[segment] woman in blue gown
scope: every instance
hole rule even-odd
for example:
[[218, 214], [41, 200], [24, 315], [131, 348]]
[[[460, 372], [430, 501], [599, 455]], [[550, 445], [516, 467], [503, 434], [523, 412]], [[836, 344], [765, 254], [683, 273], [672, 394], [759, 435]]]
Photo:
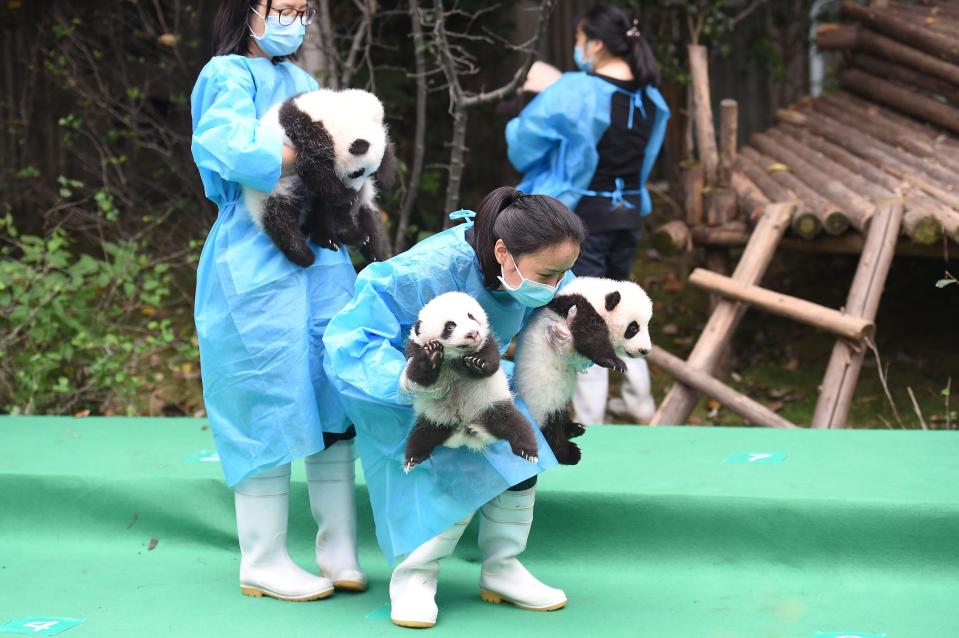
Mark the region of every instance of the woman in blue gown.
[[[515, 168], [525, 175], [517, 188], [560, 198], [584, 220], [590, 234], [573, 269], [576, 275], [628, 280], [641, 228], [642, 218], [652, 212], [652, 203], [645, 185], [662, 145], [670, 112], [658, 88], [659, 74], [653, 52], [635, 24], [618, 7], [597, 5], [585, 11], [577, 21], [574, 59], [582, 72], [564, 73], [537, 96], [506, 128], [508, 155]], [[573, 401], [579, 422], [602, 423], [607, 410], [608, 370], [596, 365], [579, 378]], [[628, 359], [623, 392], [624, 410], [641, 423], [650, 420], [655, 411], [645, 359]]]
[[[411, 627], [429, 627], [435, 623], [438, 611], [434, 600], [440, 560], [450, 554], [477, 508], [480, 509], [479, 546], [485, 556], [480, 579], [481, 595], [488, 600], [505, 600], [523, 608], [545, 611], [562, 607], [567, 601], [561, 590], [544, 585], [526, 570], [515, 557], [524, 550], [533, 518], [536, 475], [557, 462], [537, 427], [539, 462], [536, 465], [512, 454], [507, 441], [492, 443], [483, 454], [462, 448], [437, 448], [432, 457], [407, 475], [403, 472], [405, 442], [413, 424], [412, 399], [398, 388], [405, 362], [405, 342], [419, 311], [432, 298], [453, 290], [473, 295], [488, 314], [491, 329], [504, 352], [534, 309], [549, 302], [577, 257], [585, 236], [584, 224], [564, 205], [551, 197], [527, 195], [507, 186], [494, 191], [484, 199], [471, 221], [449, 228], [388, 261], [370, 265], [357, 279], [354, 298], [332, 319], [324, 336], [325, 366], [354, 425], [376, 524], [379, 545], [393, 564], [398, 557], [389, 585], [394, 623]], [[472, 219], [474, 214], [467, 210], [452, 215]], [[512, 363], [504, 362], [503, 368], [512, 376]]]
[[[367, 581], [356, 559], [353, 430], [322, 368], [322, 337], [331, 316], [351, 299], [355, 272], [345, 247], [336, 252], [312, 246], [317, 260], [306, 269], [291, 263], [252, 220], [242, 198], [242, 188], [270, 191], [281, 175], [293, 173], [297, 155], [280, 134], [257, 121], [273, 105], [299, 93], [317, 89], [317, 82], [287, 59], [301, 46], [306, 26], [315, 13], [304, 0], [221, 1], [214, 25], [214, 56], [201, 71], [191, 97], [193, 127], [192, 150], [207, 197], [218, 205], [218, 216], [204, 244], [198, 267], [195, 312], [205, 404], [227, 485], [234, 488], [238, 538], [241, 552], [240, 585], [244, 594], [299, 601], [327, 597], [336, 588], [363, 590]], [[315, 557], [321, 576], [302, 570], [288, 557], [286, 541], [291, 461], [305, 457], [311, 509], [318, 525]]]

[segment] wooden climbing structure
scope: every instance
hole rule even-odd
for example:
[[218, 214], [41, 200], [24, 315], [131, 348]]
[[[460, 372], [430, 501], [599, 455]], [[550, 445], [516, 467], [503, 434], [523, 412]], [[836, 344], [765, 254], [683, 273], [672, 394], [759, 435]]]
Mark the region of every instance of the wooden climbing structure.
[[[844, 64], [836, 93], [805, 99], [776, 113], [777, 125], [750, 137], [748, 146], [737, 150], [737, 104], [731, 100], [722, 100], [718, 144], [710, 102], [707, 53], [702, 46], [690, 45], [691, 104], [697, 160], [684, 163], [684, 219], [669, 222], [657, 230], [654, 243], [662, 250], [680, 250], [696, 245], [706, 247], [706, 263], [715, 269], [695, 269], [689, 282], [714, 294], [713, 312], [686, 362], [655, 347], [649, 361], [676, 379], [651, 423], [678, 424], [687, 420], [702, 392], [751, 423], [779, 427], [797, 426], [721, 382], [714, 374], [747, 307], [778, 314], [832, 333], [838, 337], [824, 377], [811, 426], [844, 428], [863, 357], [865, 341], [875, 333], [874, 319], [894, 254], [943, 254], [949, 243], [959, 243], [959, 0], [915, 4], [843, 2], [840, 12], [850, 23], [821, 25], [816, 38], [820, 49], [842, 50]], [[832, 309], [762, 288], [759, 284], [777, 248], [861, 254], [844, 308]], [[731, 277], [712, 270], [723, 270], [723, 251], [735, 246], [745, 247]]]

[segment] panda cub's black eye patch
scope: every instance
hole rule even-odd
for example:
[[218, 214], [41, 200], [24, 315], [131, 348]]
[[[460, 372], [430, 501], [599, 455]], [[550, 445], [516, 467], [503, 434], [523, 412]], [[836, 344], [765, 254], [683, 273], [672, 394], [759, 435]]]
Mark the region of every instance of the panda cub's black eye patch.
[[347, 175], [351, 179], [356, 179], [360, 177], [364, 174], [365, 170], [365, 168], [361, 168]]
[[444, 327], [443, 333], [442, 334], [442, 338], [445, 339], [449, 338], [456, 327], [456, 323], [452, 321], [447, 321]]
[[352, 142], [349, 148], [349, 152], [353, 155], [357, 156], [365, 154], [369, 150], [370, 146], [370, 142], [364, 139], [357, 139]]
[[624, 335], [625, 339], [630, 339], [636, 335], [639, 332], [640, 328], [639, 324], [635, 320], [628, 325]]

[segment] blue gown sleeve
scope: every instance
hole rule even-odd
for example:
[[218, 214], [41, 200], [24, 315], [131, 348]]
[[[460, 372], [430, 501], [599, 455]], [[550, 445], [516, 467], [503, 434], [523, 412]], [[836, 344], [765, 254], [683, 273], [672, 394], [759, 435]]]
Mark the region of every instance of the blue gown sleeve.
[[218, 174], [225, 180], [238, 183], [253, 189], [268, 192], [272, 190], [281, 175], [283, 137], [280, 132], [259, 123], [254, 102], [255, 86], [251, 72], [245, 67], [227, 63], [211, 64], [201, 73], [192, 97], [200, 115], [195, 122], [191, 148], [198, 168]]
[[506, 128], [507, 151], [509, 159], [518, 172], [524, 173], [548, 156], [554, 147], [558, 145], [576, 129], [581, 116], [584, 101], [580, 88], [581, 81], [577, 76], [584, 74], [565, 74], [560, 79], [531, 101], [518, 116], [509, 121]]
[[390, 262], [378, 262], [368, 266], [357, 279], [353, 299], [331, 321], [324, 336], [327, 357], [326, 366], [339, 389], [347, 396], [359, 396], [367, 400], [389, 405], [412, 405], [411, 397], [399, 390], [399, 379], [406, 362], [405, 351], [405, 339], [422, 305], [422, 287], [416, 280], [396, 270]]

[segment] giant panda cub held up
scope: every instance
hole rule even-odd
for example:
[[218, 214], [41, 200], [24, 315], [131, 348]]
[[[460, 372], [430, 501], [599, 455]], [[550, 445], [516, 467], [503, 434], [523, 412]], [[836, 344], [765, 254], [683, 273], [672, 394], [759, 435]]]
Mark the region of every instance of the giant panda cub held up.
[[395, 160], [384, 123], [382, 104], [372, 93], [354, 89], [339, 91], [321, 89], [294, 96], [275, 106], [262, 116], [260, 124], [281, 131], [285, 143], [297, 150], [296, 174], [281, 177], [270, 193], [244, 187], [244, 200], [254, 222], [266, 232], [285, 256], [301, 267], [310, 266], [316, 258], [306, 241], [306, 235], [320, 247], [336, 251], [343, 243], [358, 246], [368, 260], [382, 260], [384, 256], [376, 233], [378, 208], [375, 202], [378, 185], [391, 188], [395, 166]]
[[538, 459], [535, 433], [530, 422], [516, 409], [505, 372], [500, 367], [500, 349], [489, 328], [487, 315], [479, 303], [470, 295], [459, 292], [448, 292], [435, 297], [422, 308], [410, 333], [407, 348], [408, 360], [400, 379], [400, 387], [412, 395], [416, 421], [407, 441], [404, 468], [406, 473], [430, 457], [435, 446], [459, 447], [463, 445], [480, 451], [496, 439], [507, 439], [514, 454], [535, 463]]
[[569, 440], [586, 432], [583, 425], [572, 421], [568, 408], [577, 380], [577, 373], [591, 362], [609, 368], [623, 371], [625, 367], [622, 357], [634, 358], [646, 356], [651, 348], [649, 325], [653, 311], [652, 302], [644, 290], [636, 283], [593, 277], [579, 277], [565, 285], [548, 305], [537, 311], [517, 337], [514, 380], [517, 393], [527, 406], [533, 419], [539, 424], [559, 463], [570, 465], [577, 464], [581, 457], [580, 448]]

